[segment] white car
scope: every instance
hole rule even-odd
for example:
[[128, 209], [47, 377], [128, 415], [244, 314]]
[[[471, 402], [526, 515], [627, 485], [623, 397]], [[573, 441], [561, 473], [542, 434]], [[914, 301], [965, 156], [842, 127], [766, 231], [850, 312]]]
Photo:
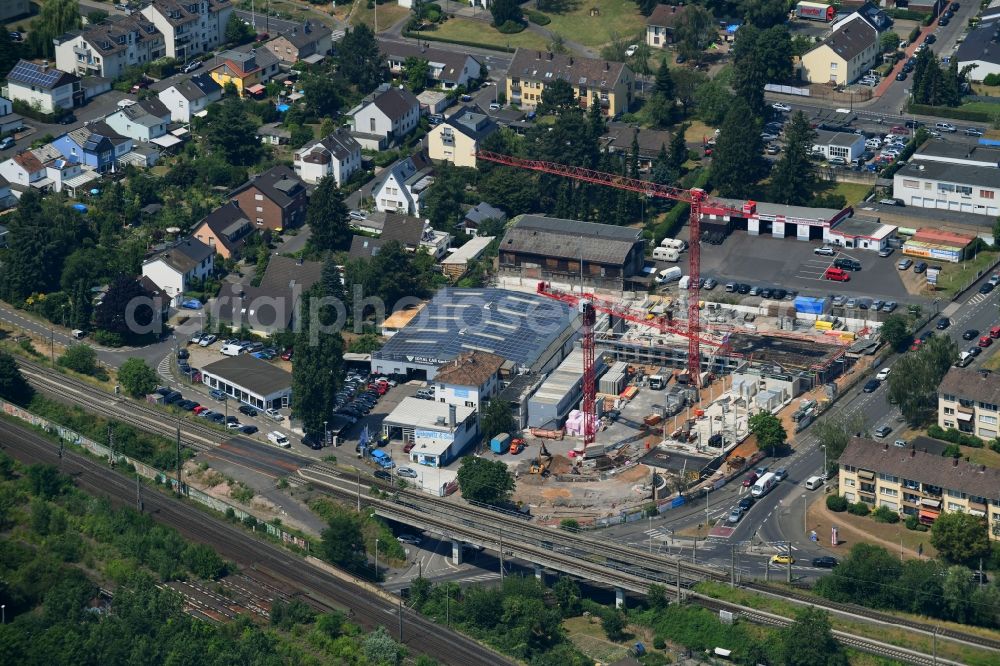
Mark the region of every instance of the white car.
[[200, 339], [199, 346], [203, 347], [207, 347], [214, 343], [218, 337], [212, 334], [208, 334], [210, 335], [204, 336]]
[[266, 415], [273, 420], [281, 422], [284, 418], [284, 417], [279, 411], [272, 408], [269, 408], [264, 411]]
[[408, 478], [417, 478], [417, 474], [415, 470], [407, 467], [404, 467], [397, 469], [397, 475]]
[[866, 140], [865, 144], [866, 148], [877, 149], [881, 148], [883, 143], [881, 139], [877, 138], [871, 138]]
[[891, 372], [891, 368], [884, 368], [878, 372], [875, 378], [880, 381], [885, 381]]
[[118, 109], [124, 109], [137, 103], [137, 100], [127, 99], [128, 98], [120, 100], [117, 104]]
[[634, 56], [638, 49], [638, 45], [633, 44], [628, 47], [625, 51], [626, 57], [630, 57]]
[[183, 73], [190, 73], [200, 68], [202, 64], [201, 61], [195, 60], [185, 65], [183, 69]]
[[489, 110], [493, 111], [497, 111], [501, 110], [502, 106], [498, 103], [491, 103], [489, 106]]
[[282, 433], [278, 431], [272, 431], [267, 434], [268, 440], [277, 446], [284, 448], [290, 448], [290, 443], [287, 437]]
[[814, 249], [814, 254], [828, 256], [834, 256], [838, 253], [836, 251], [832, 246], [825, 245]]
[[780, 102], [776, 102], [772, 104], [772, 109], [782, 112], [790, 112], [792, 108], [788, 105]]
[[401, 543], [412, 545], [418, 545], [421, 543], [421, 539], [414, 535], [404, 534], [397, 537], [397, 541]]

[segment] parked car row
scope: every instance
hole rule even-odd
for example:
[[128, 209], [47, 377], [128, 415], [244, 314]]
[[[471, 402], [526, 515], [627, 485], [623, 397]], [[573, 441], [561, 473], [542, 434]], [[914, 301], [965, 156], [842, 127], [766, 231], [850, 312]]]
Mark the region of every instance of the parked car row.
[[[235, 356], [246, 353], [263, 360], [272, 360], [279, 357], [285, 360], [292, 360], [292, 349], [286, 349], [283, 353], [272, 347], [267, 347], [261, 341], [241, 340], [232, 338], [224, 340], [220, 351], [223, 355]], [[207, 348], [220, 340], [217, 335], [197, 332], [189, 339], [188, 344], [197, 344], [201, 347]], [[180, 353], [177, 358], [181, 358]]]
[[353, 424], [369, 413], [375, 406], [380, 398], [391, 388], [398, 384], [393, 380], [382, 376], [369, 379], [367, 375], [359, 374], [349, 374], [346, 379], [344, 386], [335, 396], [335, 402], [334, 413], [347, 417]]
[[893, 313], [898, 307], [897, 301], [884, 301], [881, 299], [875, 299], [863, 297], [851, 297], [844, 295], [835, 295], [832, 300], [832, 306], [847, 309], [855, 309], [877, 311], [885, 313]]
[[243, 434], [254, 434], [259, 429], [255, 426], [241, 424], [235, 416], [226, 417], [223, 413], [214, 411], [193, 400], [184, 399], [181, 393], [168, 387], [160, 387], [153, 393], [162, 397], [162, 404], [171, 405], [179, 409], [193, 413], [197, 416], [218, 424], [224, 425], [231, 430], [237, 430]]
[[787, 290], [783, 288], [755, 286], [746, 283], [728, 282], [725, 286], [726, 293], [737, 293], [741, 295], [757, 296], [763, 299], [776, 300], [793, 300], [799, 293], [794, 290]]

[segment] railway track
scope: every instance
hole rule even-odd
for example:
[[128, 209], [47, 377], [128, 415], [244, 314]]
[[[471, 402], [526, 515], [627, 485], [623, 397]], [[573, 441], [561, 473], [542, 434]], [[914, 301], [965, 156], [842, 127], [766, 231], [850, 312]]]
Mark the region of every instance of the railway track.
[[930, 635], [934, 634], [979, 647], [1000, 651], [1000, 640], [936, 626], [911, 619], [883, 613], [857, 605], [820, 599], [789, 590], [779, 590], [763, 584], [748, 582], [741, 585], [742, 587], [780, 598], [796, 601], [813, 606], [854, 616], [859, 616], [886, 624], [904, 627]]
[[[836, 630], [832, 634], [843, 645], [871, 654], [918, 666], [963, 666], [960, 663], [871, 639]], [[689, 597], [690, 602], [713, 611], [727, 611], [752, 623], [777, 628], [783, 628], [792, 624], [791, 620], [765, 612], [710, 598], [703, 595], [694, 594]]]
[[[443, 627], [403, 607], [403, 636], [398, 633], [398, 607], [356, 585], [333, 577], [306, 564], [299, 558], [278, 547], [255, 539], [241, 528], [215, 518], [176, 499], [157, 492], [147, 492], [144, 496], [145, 508], [157, 521], [175, 527], [185, 538], [212, 546], [223, 557], [270, 578], [284, 588], [296, 591], [311, 601], [311, 605], [325, 610], [348, 609], [354, 614], [352, 620], [368, 629], [384, 625], [393, 636], [416, 651], [430, 655], [443, 663], [464, 666], [471, 664], [490, 664], [513, 666], [513, 662], [469, 638]], [[95, 496], [108, 497], [114, 506], [134, 506], [135, 486], [133, 481], [82, 455], [66, 450], [61, 461], [52, 442], [37, 434], [11, 423], [0, 421], [0, 443], [9, 454], [25, 463], [59, 464], [63, 472], [73, 476], [78, 487]]]

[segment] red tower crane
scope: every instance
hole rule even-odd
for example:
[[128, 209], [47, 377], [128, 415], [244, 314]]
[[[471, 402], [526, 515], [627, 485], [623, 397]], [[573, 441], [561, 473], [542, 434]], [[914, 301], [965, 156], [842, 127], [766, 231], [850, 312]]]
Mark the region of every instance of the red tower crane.
[[[519, 158], [490, 151], [480, 150], [475, 153], [476, 158], [504, 165], [567, 177], [572, 179], [685, 203], [689, 204], [689, 275], [688, 318], [686, 330], [664, 319], [648, 321], [644, 315], [593, 295], [576, 295], [553, 291], [543, 282], [538, 284], [538, 293], [576, 305], [581, 310], [583, 341], [583, 397], [582, 401], [584, 449], [594, 442], [596, 429], [594, 327], [597, 310], [684, 337], [688, 339], [687, 368], [691, 381], [697, 384], [701, 369], [700, 283], [700, 222], [703, 209], [709, 205], [715, 214], [743, 217], [753, 210], [754, 202], [748, 202], [740, 209], [708, 200], [705, 191], [697, 188], [688, 190], [616, 174], [540, 160]], [[721, 344], [713, 341], [703, 340], [716, 346]]]

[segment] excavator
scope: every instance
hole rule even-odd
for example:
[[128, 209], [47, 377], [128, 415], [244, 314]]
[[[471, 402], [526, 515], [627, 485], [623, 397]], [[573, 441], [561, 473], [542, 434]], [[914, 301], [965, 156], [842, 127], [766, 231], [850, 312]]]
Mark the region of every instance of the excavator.
[[544, 478], [549, 476], [549, 467], [552, 461], [552, 456], [547, 450], [543, 441], [541, 442], [538, 454], [532, 463], [529, 470], [531, 474], [539, 474]]

